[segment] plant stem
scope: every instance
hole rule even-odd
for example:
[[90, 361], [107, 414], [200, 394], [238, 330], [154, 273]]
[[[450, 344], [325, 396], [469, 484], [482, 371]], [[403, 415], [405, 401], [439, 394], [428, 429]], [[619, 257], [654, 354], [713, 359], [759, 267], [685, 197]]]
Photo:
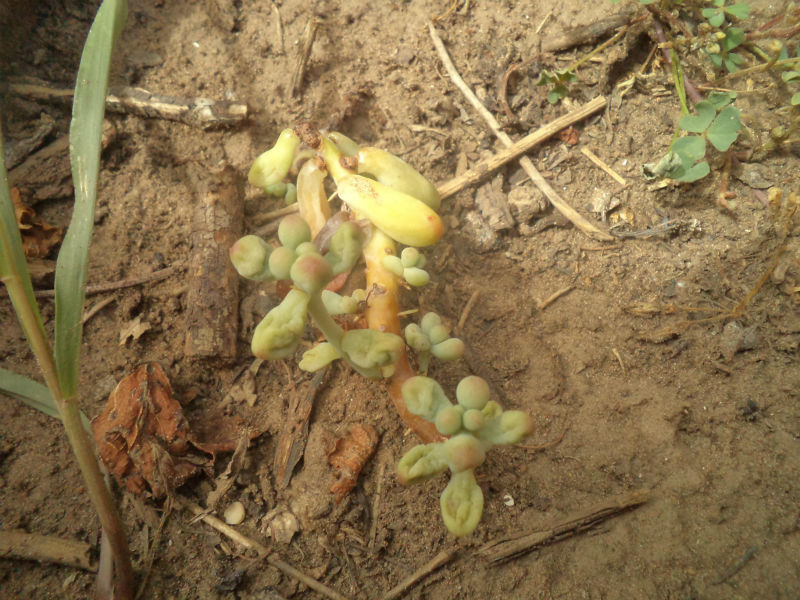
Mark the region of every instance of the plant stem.
[[310, 295], [310, 299], [308, 305], [308, 311], [315, 323], [327, 340], [338, 352], [341, 357], [355, 370], [365, 377], [373, 379], [380, 377], [380, 370], [376, 368], [370, 369], [361, 368], [350, 361], [342, 350], [342, 339], [344, 335], [344, 331], [334, 320], [327, 311], [321, 298], [321, 294], [318, 292]]
[[[383, 257], [396, 254], [394, 241], [378, 229], [374, 229], [374, 233], [363, 251], [366, 263], [366, 281], [367, 289], [372, 291], [370, 295], [366, 315], [369, 328], [402, 335], [398, 313], [399, 311], [397, 277], [383, 266]], [[442, 439], [433, 423], [409, 412], [401, 393], [401, 389], [404, 382], [415, 375], [404, 350], [395, 364], [395, 369], [389, 389], [391, 398], [400, 416], [409, 428], [411, 428], [424, 443], [431, 443]]]
[[[3, 279], [25, 334], [39, 364], [62, 419], [67, 436], [78, 463], [79, 468], [86, 484], [90, 499], [97, 511], [102, 527], [112, 546], [117, 576], [115, 588], [117, 600], [132, 600], [134, 588], [132, 567], [127, 543], [120, 519], [103, 478], [94, 449], [81, 420], [80, 411], [75, 398], [64, 399], [57, 374], [51, 346], [46, 338], [36, 306], [29, 302], [19, 273], [15, 271]], [[5, 243], [3, 251], [7, 251]]]
[[134, 595], [134, 581], [128, 545], [120, 518], [100, 470], [94, 446], [82, 424], [76, 398], [61, 399], [59, 394], [54, 396], [61, 412], [65, 430], [87, 487], [88, 494], [99, 516], [102, 528], [110, 543], [115, 563], [115, 600], [132, 600]]

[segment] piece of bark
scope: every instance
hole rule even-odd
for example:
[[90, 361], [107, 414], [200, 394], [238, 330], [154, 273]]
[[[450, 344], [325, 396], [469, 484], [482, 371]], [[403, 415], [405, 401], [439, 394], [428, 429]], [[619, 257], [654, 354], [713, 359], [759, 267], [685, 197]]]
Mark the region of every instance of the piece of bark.
[[[9, 171], [8, 176], [9, 186], [19, 188], [25, 192], [25, 196], [29, 204], [33, 205], [44, 200], [66, 197], [72, 195], [73, 191], [71, 167], [69, 157], [69, 138], [66, 134], [54, 142], [31, 155], [20, 165]], [[116, 128], [108, 121], [103, 121], [101, 144], [104, 150], [117, 135]]]
[[495, 231], [502, 231], [514, 228], [514, 221], [510, 212], [506, 196], [502, 191], [503, 185], [503, 176], [498, 174], [490, 181], [478, 188], [475, 195], [475, 201], [476, 205], [489, 226]]
[[221, 171], [207, 175], [200, 187], [200, 197], [195, 211], [192, 237], [193, 247], [190, 263], [186, 326], [185, 355], [190, 358], [219, 358], [227, 361], [235, 359], [238, 330], [238, 291], [239, 277], [229, 259], [229, 248], [243, 233], [243, 189], [241, 177], [231, 167], [225, 167]]
[[294, 391], [278, 441], [273, 464], [277, 488], [283, 489], [288, 486], [296, 466], [303, 456], [309, 433], [309, 421], [315, 396], [324, 382], [328, 369], [324, 369], [316, 373], [304, 397]]
[[6, 169], [9, 170], [15, 167], [21, 163], [31, 154], [40, 148], [44, 143], [46, 138], [52, 133], [55, 128], [55, 120], [44, 112], [39, 121], [34, 127], [33, 131], [29, 132], [24, 138], [16, 140], [5, 140], [5, 159]]

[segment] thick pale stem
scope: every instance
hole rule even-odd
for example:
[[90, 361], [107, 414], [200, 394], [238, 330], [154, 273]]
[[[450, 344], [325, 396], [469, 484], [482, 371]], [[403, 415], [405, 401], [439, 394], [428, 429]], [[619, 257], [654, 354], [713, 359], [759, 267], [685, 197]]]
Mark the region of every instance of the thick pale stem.
[[[397, 277], [383, 266], [383, 257], [389, 254], [396, 254], [395, 242], [379, 230], [374, 229], [372, 237], [364, 249], [367, 289], [370, 293], [366, 315], [369, 328], [402, 336], [399, 317], [398, 290]], [[401, 418], [418, 436], [425, 443], [430, 443], [444, 439], [436, 429], [434, 424], [409, 412], [402, 397], [401, 389], [404, 382], [415, 374], [404, 350], [395, 365], [395, 370], [389, 389], [392, 400]]]

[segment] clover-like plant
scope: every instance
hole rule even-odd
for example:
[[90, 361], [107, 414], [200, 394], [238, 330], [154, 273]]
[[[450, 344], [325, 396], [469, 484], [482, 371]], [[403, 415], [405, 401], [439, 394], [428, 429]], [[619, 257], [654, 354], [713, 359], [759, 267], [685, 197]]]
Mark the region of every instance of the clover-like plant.
[[[450, 417], [450, 426], [435, 422], [441, 405], [431, 412], [420, 409], [420, 395], [407, 392], [428, 381], [441, 390], [433, 379], [417, 376], [406, 353], [406, 344], [416, 352], [420, 372], [427, 373], [431, 357], [451, 361], [463, 356], [464, 342], [451, 336], [439, 315], [427, 312], [419, 325], [400, 326], [398, 291], [401, 283], [420, 288], [431, 280], [419, 248], [436, 243], [443, 233], [443, 225], [437, 213], [441, 202], [435, 186], [403, 160], [381, 149], [361, 146], [339, 132], [324, 133], [303, 122], [293, 130], [283, 130], [274, 146], [256, 160], [248, 179], [271, 195], [281, 195], [280, 185], [290, 186], [295, 173], [299, 215], [286, 216], [279, 225], [277, 248], [252, 234], [239, 239], [230, 250], [231, 261], [242, 276], [256, 281], [289, 280], [293, 286], [280, 304], [271, 310], [257, 326], [250, 345], [254, 354], [263, 359], [284, 359], [294, 354], [301, 344], [309, 315], [326, 340], [304, 352], [299, 367], [312, 372], [340, 359], [366, 378], [390, 378], [389, 392], [400, 416], [425, 444], [434, 445], [428, 455], [455, 474], [443, 500], [446, 527], [460, 536], [473, 530], [481, 516], [482, 496], [472, 473], [492, 444], [516, 442], [529, 428], [530, 418], [502, 412], [495, 403], [475, 402], [477, 410], [464, 410]], [[363, 256], [367, 286], [347, 296], [338, 294], [348, 274]], [[329, 176], [343, 205], [341, 213], [332, 215], [324, 184]], [[344, 327], [336, 319], [362, 311], [365, 328]], [[417, 479], [400, 467], [400, 479], [407, 482]], [[406, 246], [399, 254], [398, 243]]]
[[471, 533], [479, 523], [483, 510], [483, 494], [475, 478], [474, 470], [485, 461], [487, 451], [494, 445], [514, 444], [533, 431], [532, 417], [521, 411], [504, 411], [497, 402], [489, 400], [489, 388], [485, 380], [476, 376], [468, 376], [460, 381], [456, 390], [457, 404], [451, 403], [438, 383], [433, 379], [423, 376], [416, 376], [406, 381], [402, 388], [403, 397], [410, 411], [434, 423], [438, 431], [449, 438], [441, 442], [418, 445], [406, 453], [398, 465], [399, 480], [404, 484], [410, 484], [430, 478], [447, 470], [451, 471], [451, 479], [440, 498], [442, 516], [447, 529], [458, 537]]
[[551, 86], [546, 96], [549, 104], [556, 104], [561, 100], [568, 95], [569, 91], [567, 84], [577, 79], [577, 76], [572, 68], [549, 71], [543, 69], [537, 82], [537, 86]]
[[710, 142], [715, 149], [721, 152], [727, 151], [736, 140], [741, 129], [740, 113], [738, 109], [731, 104], [737, 94], [716, 92], [709, 95], [708, 99], [698, 103], [695, 107], [697, 115], [684, 115], [679, 122], [679, 129], [690, 134], [675, 139], [668, 153], [656, 163], [648, 163], [643, 166], [643, 174], [648, 178], [665, 177], [684, 182], [691, 182], [701, 179], [710, 173], [710, 167], [705, 159], [707, 147], [706, 141]]

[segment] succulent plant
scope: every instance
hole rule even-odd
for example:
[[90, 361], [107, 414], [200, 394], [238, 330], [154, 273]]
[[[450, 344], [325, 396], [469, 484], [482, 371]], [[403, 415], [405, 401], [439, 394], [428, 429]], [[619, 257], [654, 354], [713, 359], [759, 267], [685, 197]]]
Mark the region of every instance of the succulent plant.
[[[401, 282], [420, 288], [431, 280], [418, 247], [433, 245], [443, 234], [443, 224], [436, 212], [441, 201], [434, 185], [404, 161], [382, 149], [360, 146], [339, 132], [324, 134], [307, 123], [282, 131], [274, 146], [256, 159], [248, 180], [275, 197], [296, 198], [299, 212], [281, 220], [276, 234], [281, 245], [274, 247], [253, 234], [239, 239], [230, 250], [231, 261], [242, 276], [256, 281], [289, 280], [293, 286], [281, 303], [270, 311], [256, 327], [251, 344], [253, 353], [263, 359], [283, 359], [295, 354], [304, 336], [309, 315], [326, 339], [304, 352], [299, 367], [314, 372], [339, 359], [367, 378], [394, 378], [390, 390], [400, 414], [425, 443], [411, 449], [401, 460], [397, 472], [402, 483], [412, 483], [450, 469], [451, 480], [441, 497], [442, 514], [448, 530], [462, 536], [475, 529], [483, 510], [483, 496], [473, 474], [493, 445], [514, 443], [531, 431], [531, 418], [518, 411], [505, 411], [489, 399], [488, 385], [478, 377], [465, 377], [456, 389], [457, 404], [450, 402], [438, 382], [426, 376], [416, 376], [406, 358], [406, 344], [415, 351], [420, 372], [426, 375], [431, 357], [446, 361], [462, 357], [465, 343], [452, 336], [439, 315], [428, 311], [419, 323], [400, 328], [397, 289]], [[343, 296], [336, 291], [362, 256], [366, 264], [366, 288]], [[324, 184], [330, 176], [345, 207], [342, 213], [332, 216]], [[344, 327], [333, 318], [362, 312], [369, 328]], [[398, 255], [397, 242], [406, 246]], [[286, 180], [296, 175], [296, 184]]]
[[483, 495], [474, 476], [474, 469], [483, 464], [487, 453], [493, 445], [515, 444], [533, 431], [533, 422], [529, 415], [521, 411], [504, 411], [497, 402], [489, 400], [489, 387], [481, 377], [470, 376], [461, 380], [456, 389], [457, 404], [451, 403], [438, 383], [429, 377], [418, 376], [410, 378], [403, 386], [402, 391], [406, 405], [411, 412], [433, 422], [442, 436], [451, 436], [443, 442], [418, 445], [406, 453], [398, 465], [399, 480], [404, 484], [410, 484], [430, 478], [449, 469], [453, 475], [440, 500], [443, 519], [448, 530], [458, 537], [472, 532], [480, 520], [483, 509]]

